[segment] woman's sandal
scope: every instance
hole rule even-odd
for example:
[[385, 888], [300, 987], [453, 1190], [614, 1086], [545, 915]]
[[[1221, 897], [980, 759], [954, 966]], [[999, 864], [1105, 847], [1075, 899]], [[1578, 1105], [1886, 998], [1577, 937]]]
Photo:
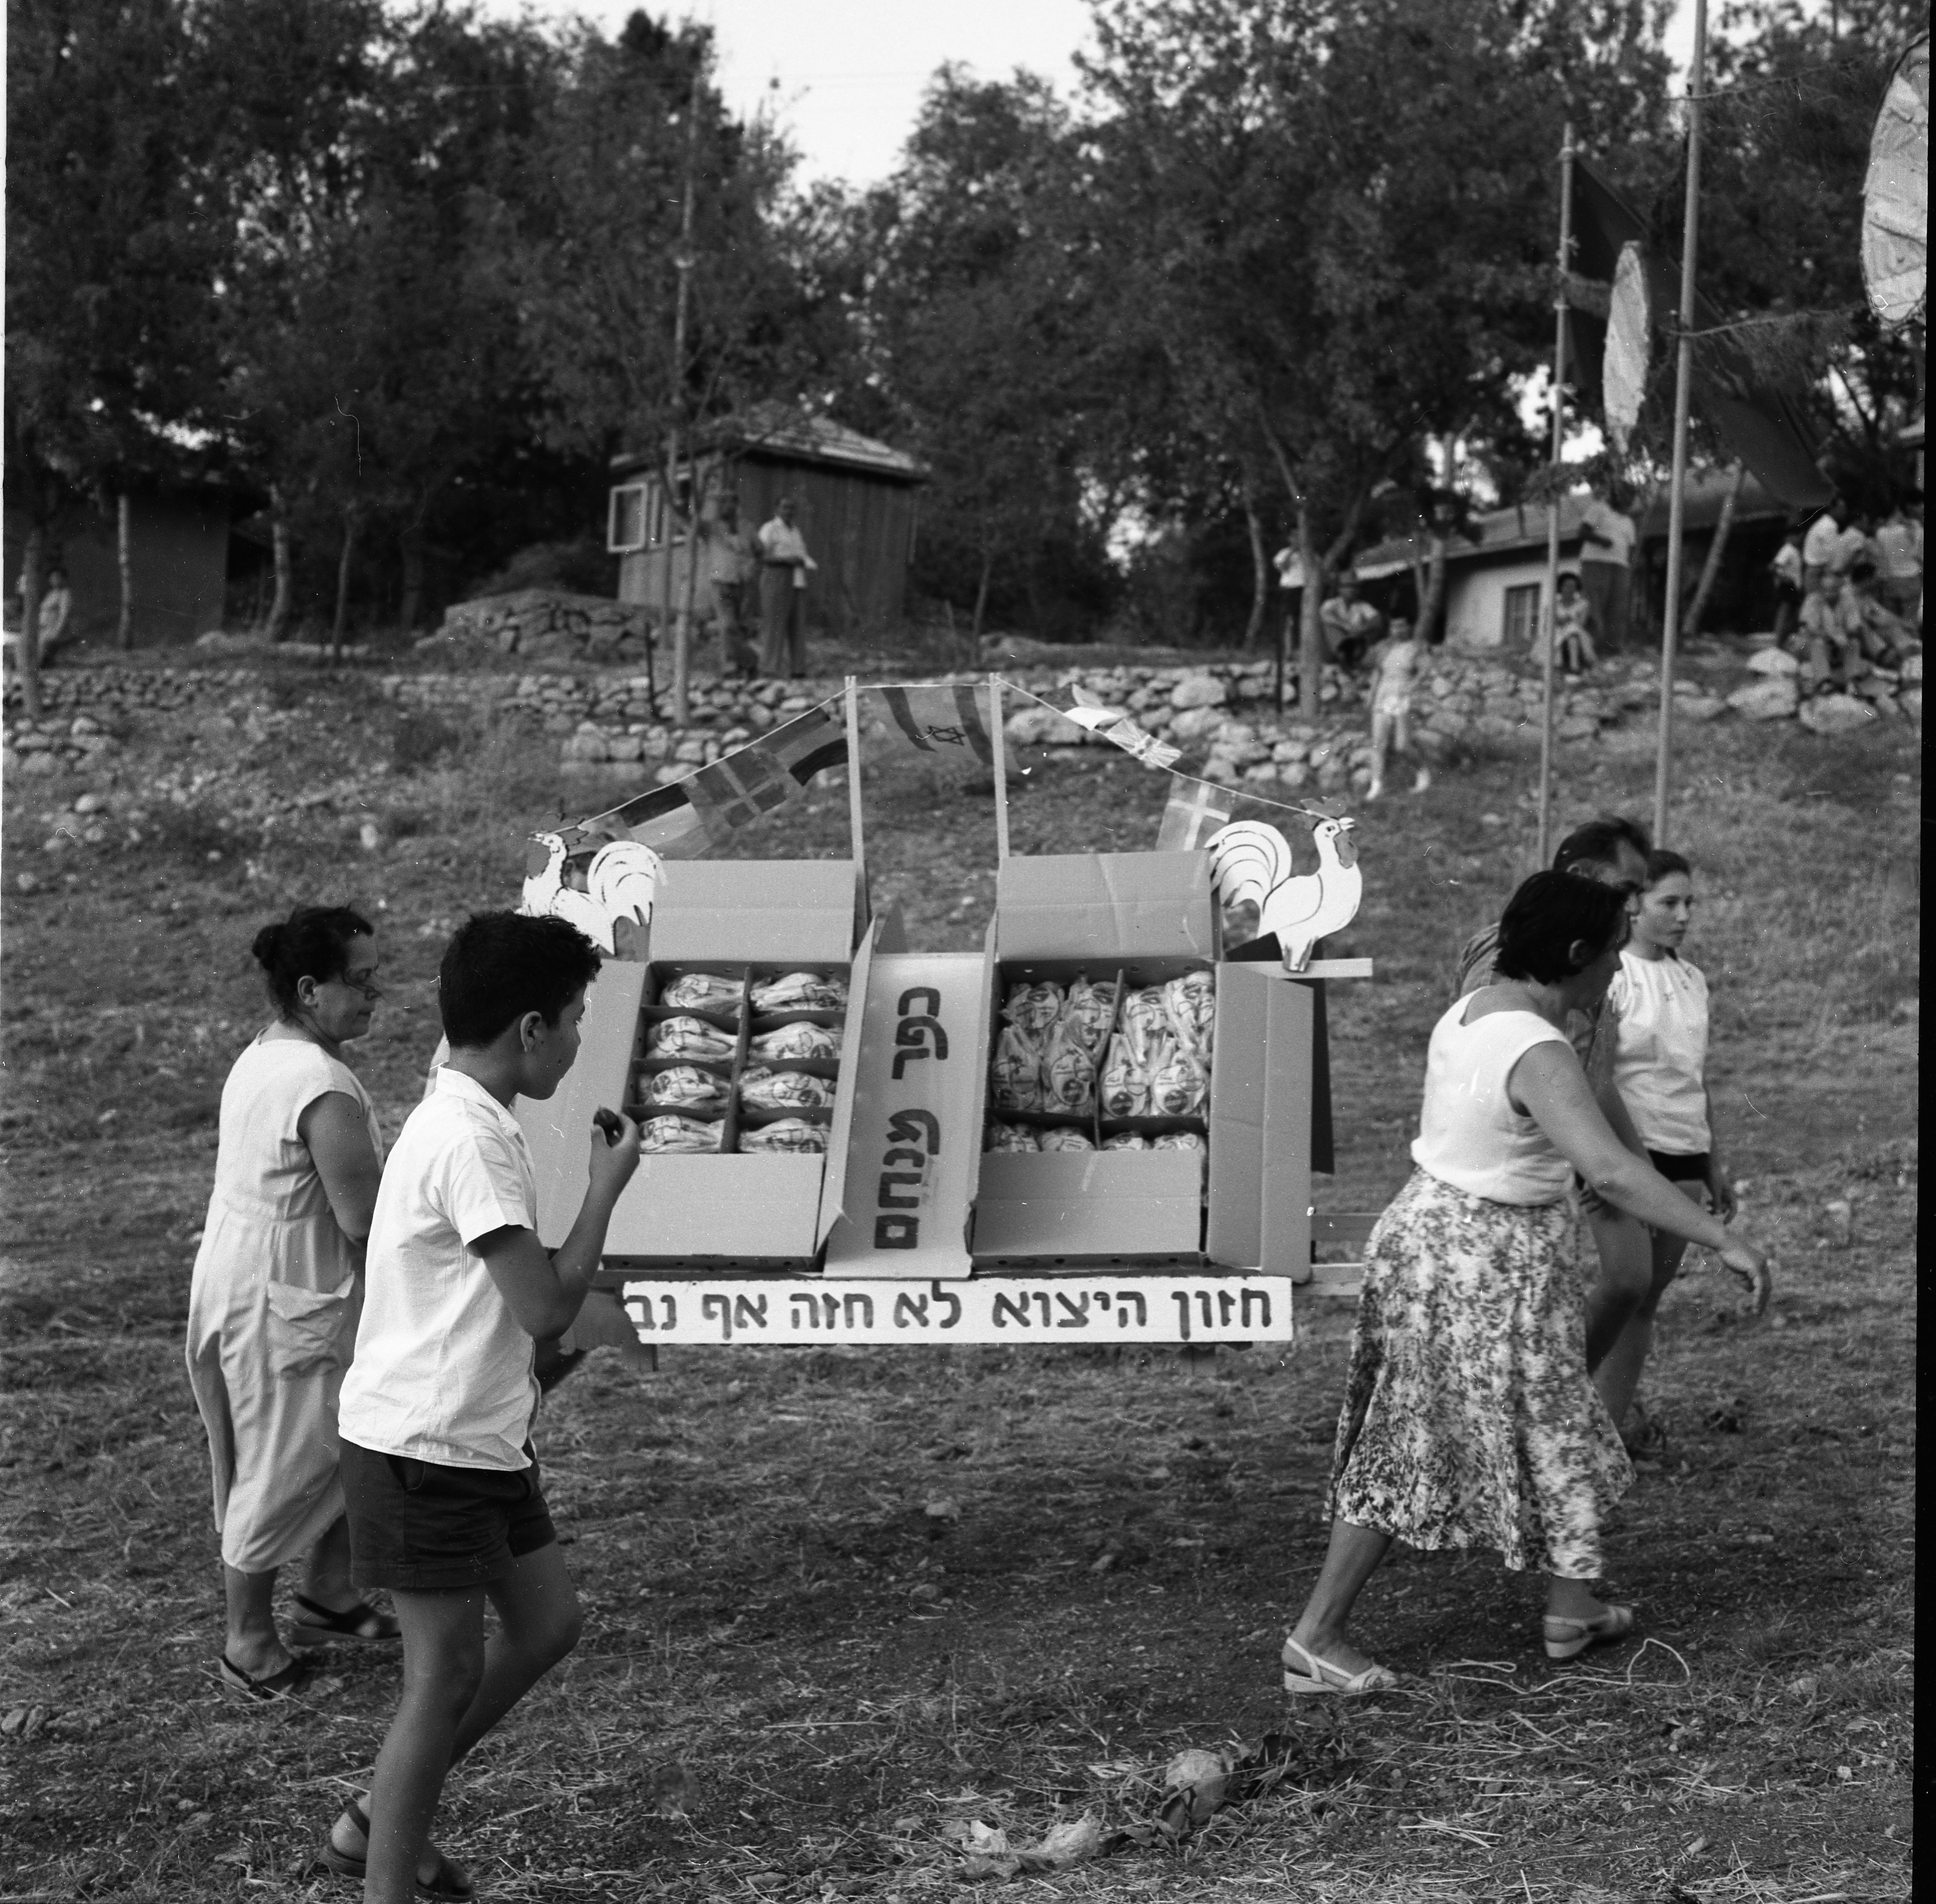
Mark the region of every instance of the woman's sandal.
[[289, 1698], [308, 1676], [310, 1668], [306, 1660], [293, 1659], [277, 1671], [258, 1678], [234, 1663], [225, 1653], [220, 1657], [218, 1669], [223, 1684], [247, 1698], [260, 1702], [274, 1702]]
[[292, 1636], [301, 1644], [317, 1645], [345, 1639], [375, 1642], [395, 1642], [400, 1638], [400, 1625], [395, 1617], [362, 1602], [340, 1612], [324, 1606], [299, 1592], [293, 1596], [302, 1613], [291, 1625]]
[[[417, 1894], [422, 1897], [450, 1901], [450, 1904], [467, 1904], [477, 1896], [475, 1883], [461, 1865], [439, 1851], [437, 1869], [429, 1880], [418, 1875], [415, 1881]], [[367, 1878], [367, 1858], [342, 1851], [334, 1843], [333, 1826], [316, 1859], [316, 1863], [334, 1875], [361, 1883]], [[353, 1800], [346, 1802], [344, 1810], [368, 1845], [369, 1819], [360, 1803]]]
[[1587, 1621], [1575, 1620], [1547, 1614], [1542, 1621], [1544, 1648], [1547, 1658], [1556, 1661], [1568, 1660], [1593, 1646], [1615, 1642], [1632, 1634], [1635, 1625], [1635, 1612], [1631, 1605], [1608, 1605], [1601, 1615]]
[[1387, 1668], [1374, 1664], [1354, 1672], [1318, 1657], [1293, 1639], [1287, 1637], [1281, 1657], [1284, 1691], [1295, 1695], [1321, 1694], [1356, 1696], [1395, 1688], [1399, 1683], [1398, 1675]]

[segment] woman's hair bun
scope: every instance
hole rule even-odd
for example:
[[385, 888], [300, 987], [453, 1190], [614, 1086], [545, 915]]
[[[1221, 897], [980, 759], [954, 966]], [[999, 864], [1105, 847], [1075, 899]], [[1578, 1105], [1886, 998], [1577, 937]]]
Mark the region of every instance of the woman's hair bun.
[[255, 936], [251, 949], [253, 955], [257, 963], [266, 970], [273, 972], [283, 945], [286, 929], [283, 924], [277, 922], [263, 926]]

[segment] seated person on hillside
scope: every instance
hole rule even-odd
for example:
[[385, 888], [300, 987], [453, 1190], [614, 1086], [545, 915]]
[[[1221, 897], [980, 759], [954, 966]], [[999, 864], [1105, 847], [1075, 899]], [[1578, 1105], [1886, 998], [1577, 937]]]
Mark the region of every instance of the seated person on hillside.
[[1865, 672], [1862, 612], [1859, 601], [1840, 576], [1831, 571], [1823, 576], [1818, 588], [1807, 596], [1801, 612], [1796, 638], [1804, 657], [1801, 677], [1804, 693], [1845, 692], [1850, 679]]
[[1869, 661], [1893, 669], [1917, 642], [1913, 626], [1889, 609], [1881, 598], [1881, 580], [1873, 566], [1862, 562], [1852, 570], [1844, 595], [1850, 606], [1851, 619], [1857, 623], [1859, 647]]
[[[1571, 677], [1591, 669], [1598, 658], [1591, 631], [1593, 616], [1591, 605], [1582, 592], [1579, 577], [1568, 571], [1559, 575], [1553, 617], [1554, 631], [1558, 644], [1556, 659], [1559, 667]], [[1543, 659], [1543, 648], [1535, 647], [1535, 654]]]
[[1323, 601], [1320, 608], [1320, 623], [1324, 643], [1326, 659], [1355, 671], [1371, 647], [1385, 632], [1385, 619], [1373, 605], [1361, 598], [1357, 576], [1348, 571], [1339, 577], [1338, 595]]

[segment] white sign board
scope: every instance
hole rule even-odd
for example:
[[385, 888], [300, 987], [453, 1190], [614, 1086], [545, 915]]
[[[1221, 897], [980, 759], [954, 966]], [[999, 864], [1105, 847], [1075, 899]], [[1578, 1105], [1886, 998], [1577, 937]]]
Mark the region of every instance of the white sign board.
[[625, 1309], [645, 1344], [1077, 1344], [1289, 1342], [1293, 1339], [1292, 1283], [1269, 1276], [1102, 1275], [924, 1280], [918, 1283], [817, 1278], [625, 1282], [622, 1288]]

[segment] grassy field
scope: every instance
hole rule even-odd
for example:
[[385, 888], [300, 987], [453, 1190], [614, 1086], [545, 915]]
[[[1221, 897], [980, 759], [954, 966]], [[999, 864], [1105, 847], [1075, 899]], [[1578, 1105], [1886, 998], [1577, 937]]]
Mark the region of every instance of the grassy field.
[[[601, 1354], [555, 1398], [539, 1433], [550, 1494], [591, 1614], [582, 1648], [454, 1780], [442, 1836], [499, 1899], [939, 1898], [968, 1891], [978, 1824], [1023, 1846], [1085, 1815], [1112, 1830], [1148, 1818], [1175, 1751], [1288, 1733], [1289, 1772], [1270, 1794], [1219, 1813], [1180, 1851], [1136, 1848], [1006, 1886], [1030, 1897], [1786, 1902], [1909, 1893], [1919, 755], [1899, 728], [1844, 743], [1726, 728], [1696, 734], [1672, 830], [1697, 863], [1705, 902], [1689, 948], [1716, 990], [1715, 1094], [1751, 1232], [1775, 1251], [1780, 1293], [1768, 1325], [1741, 1328], [1727, 1279], [1697, 1262], [1668, 1304], [1649, 1396], [1671, 1432], [1666, 1461], [1642, 1473], [1611, 1539], [1614, 1586], [1642, 1606], [1644, 1641], [1556, 1671], [1538, 1654], [1535, 1588], [1482, 1556], [1404, 1557], [1367, 1592], [1361, 1630], [1411, 1686], [1345, 1711], [1288, 1712], [1275, 1685], [1276, 1645], [1320, 1551], [1320, 1499], [1349, 1331], [1344, 1307], [1314, 1306], [1293, 1352], [1103, 1361], [1073, 1353], [674, 1351], [648, 1376]], [[246, 948], [255, 925], [300, 897], [351, 900], [382, 920], [387, 1000], [353, 1059], [395, 1128], [436, 1037], [430, 982], [444, 932], [467, 908], [513, 901], [530, 826], [601, 802], [555, 772], [553, 743], [399, 716], [359, 683], [294, 677], [212, 716], [133, 735], [105, 843], [44, 850], [82, 781], [11, 785], [5, 811], [5, 1285], [0, 1291], [0, 1899], [343, 1896], [304, 1864], [341, 1796], [367, 1773], [395, 1691], [395, 1659], [339, 1647], [301, 1703], [246, 1709], [218, 1692], [219, 1600], [201, 1436], [180, 1366], [180, 1333], [225, 1068], [264, 1015]], [[1423, 1048], [1461, 938], [1496, 913], [1532, 852], [1527, 763], [1501, 753], [1360, 817], [1368, 897], [1349, 948], [1378, 958], [1375, 982], [1338, 989], [1333, 1031], [1341, 1169], [1320, 1203], [1370, 1208], [1402, 1182]], [[993, 894], [991, 801], [913, 770], [867, 776], [875, 896], [900, 902], [918, 948], [978, 944]], [[1013, 803], [1017, 850], [1150, 844], [1163, 785], [1130, 762], [1034, 758]], [[1562, 817], [1647, 809], [1651, 758], [1639, 746], [1562, 750]], [[755, 857], [839, 851], [846, 799], [832, 788], [745, 840]]]

